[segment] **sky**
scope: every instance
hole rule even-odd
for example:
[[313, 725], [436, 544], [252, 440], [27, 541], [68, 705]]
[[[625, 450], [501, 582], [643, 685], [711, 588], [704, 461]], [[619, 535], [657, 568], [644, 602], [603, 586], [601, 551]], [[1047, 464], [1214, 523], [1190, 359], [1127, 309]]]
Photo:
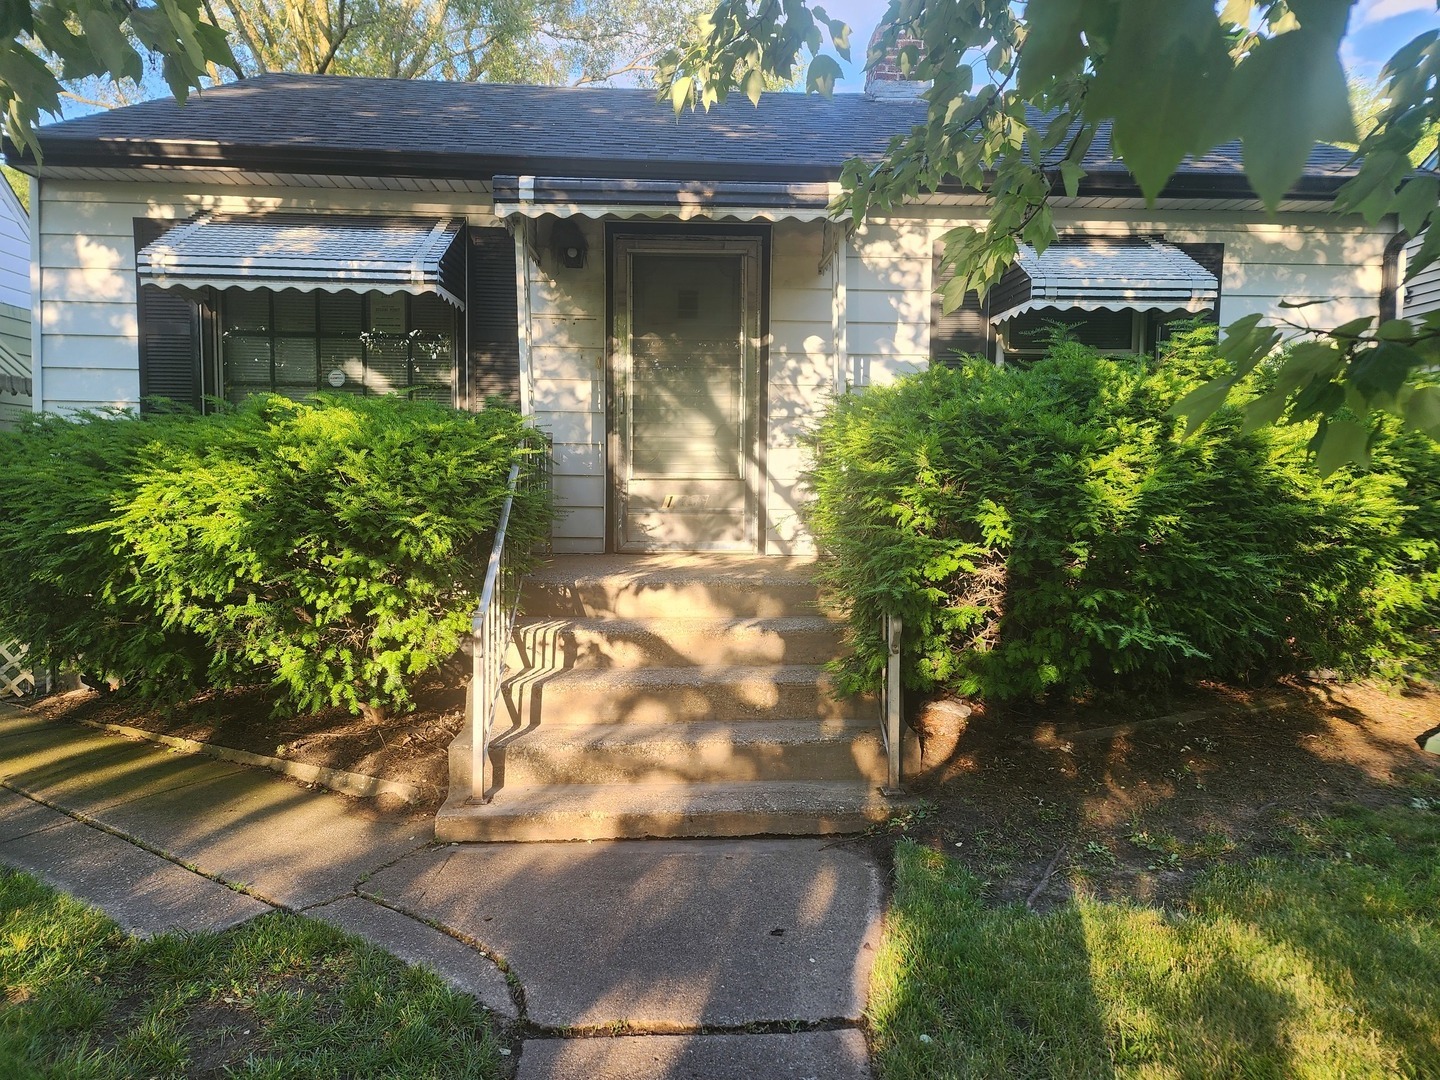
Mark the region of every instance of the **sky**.
[[[1360, 0], [1352, 12], [1350, 30], [1342, 47], [1342, 61], [1352, 74], [1372, 80], [1398, 47], [1419, 33], [1440, 27], [1440, 15], [1437, 11], [1437, 0]], [[826, 0], [822, 5], [831, 17], [844, 20], [852, 29], [852, 64], [844, 65], [846, 77], [837, 84], [837, 90], [844, 92], [863, 91], [864, 48], [888, 5], [884, 0]]]

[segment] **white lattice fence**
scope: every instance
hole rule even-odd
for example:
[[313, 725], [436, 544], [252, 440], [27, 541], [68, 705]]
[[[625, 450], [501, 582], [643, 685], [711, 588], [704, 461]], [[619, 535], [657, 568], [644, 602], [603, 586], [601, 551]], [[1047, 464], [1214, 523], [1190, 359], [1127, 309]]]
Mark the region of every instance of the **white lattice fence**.
[[13, 642], [0, 642], [0, 698], [32, 695], [36, 690], [35, 678], [28, 664], [26, 651], [23, 645]]

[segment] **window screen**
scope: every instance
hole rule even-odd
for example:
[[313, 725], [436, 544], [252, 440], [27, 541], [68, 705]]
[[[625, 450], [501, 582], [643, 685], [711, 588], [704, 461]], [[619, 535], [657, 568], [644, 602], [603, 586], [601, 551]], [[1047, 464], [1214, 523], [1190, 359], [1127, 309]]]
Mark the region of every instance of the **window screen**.
[[222, 359], [225, 396], [233, 402], [257, 392], [274, 392], [299, 399], [319, 391], [365, 394], [401, 393], [450, 404], [453, 398], [456, 315], [453, 308], [432, 295], [342, 293], [228, 289], [221, 302]]
[[1076, 341], [1101, 351], [1126, 352], [1135, 350], [1135, 312], [1130, 310], [1121, 311], [1047, 308], [1038, 308], [1023, 313], [1007, 321], [1005, 325], [1005, 345], [1007, 353], [1040, 353], [1046, 349], [1051, 331], [1059, 324]]

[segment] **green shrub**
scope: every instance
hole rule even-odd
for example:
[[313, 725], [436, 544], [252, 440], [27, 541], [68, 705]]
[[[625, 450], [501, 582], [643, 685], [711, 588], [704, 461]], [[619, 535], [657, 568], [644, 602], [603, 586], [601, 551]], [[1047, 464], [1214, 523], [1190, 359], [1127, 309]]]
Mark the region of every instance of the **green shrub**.
[[134, 463], [143, 445], [183, 437], [189, 426], [178, 415], [130, 419], [126, 414], [93, 412], [66, 419], [54, 416], [31, 417], [19, 431], [0, 432], [0, 490], [5, 491], [5, 511], [0, 516], [0, 639], [26, 642], [33, 656], [48, 667], [79, 661], [88, 671], [129, 673], [136, 688], [155, 696], [198, 684], [209, 661], [204, 642], [189, 630], [163, 624], [148, 603], [132, 596], [136, 578], [134, 559], [108, 533], [92, 528], [135, 497]]
[[996, 700], [1100, 691], [1150, 692], [1195, 679], [1245, 679], [1326, 666], [1351, 673], [1388, 669], [1434, 653], [1433, 627], [1440, 625], [1437, 490], [1440, 486], [1440, 449], [1421, 437], [1381, 432], [1372, 471], [1320, 481], [1307, 462], [1297, 428], [1244, 433], [1233, 409], [1186, 441], [1168, 410], [1189, 389], [1216, 370], [1210, 330], [1181, 335], [1159, 365], [1144, 358], [1115, 359], [1063, 340], [1029, 368], [998, 368], [977, 358], [838, 399], [818, 428], [810, 523], [824, 552], [822, 581], [848, 614], [855, 649], [841, 675], [850, 690], [877, 686], [885, 659], [878, 623], [887, 610], [906, 620], [905, 680], [914, 689], [940, 688]]
[[[293, 708], [406, 706], [417, 681], [454, 654], [468, 628], [511, 466], [531, 452], [522, 444], [536, 436], [513, 411], [496, 408], [473, 414], [399, 398], [320, 397], [304, 404], [266, 395], [214, 415], [119, 419], [91, 415], [73, 422], [49, 418], [0, 444], [0, 480], [26, 504], [25, 521], [0, 525], [0, 547], [21, 570], [0, 588], [0, 635], [18, 635], [51, 660], [74, 660], [118, 677], [145, 694], [174, 693], [177, 684], [232, 686], [271, 680]], [[549, 529], [548, 499], [531, 495], [518, 498], [509, 527], [516, 552], [527, 552]]]

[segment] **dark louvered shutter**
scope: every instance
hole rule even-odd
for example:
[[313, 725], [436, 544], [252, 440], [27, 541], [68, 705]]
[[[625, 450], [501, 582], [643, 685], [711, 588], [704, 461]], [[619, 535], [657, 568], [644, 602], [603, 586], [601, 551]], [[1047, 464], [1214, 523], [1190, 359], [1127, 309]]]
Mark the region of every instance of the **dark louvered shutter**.
[[515, 242], [506, 228], [471, 228], [467, 231], [468, 281], [466, 303], [468, 373], [467, 383], [470, 408], [479, 408], [488, 396], [499, 396], [515, 403], [519, 401], [519, 350]]
[[944, 315], [940, 287], [954, 275], [952, 270], [941, 271], [942, 245], [937, 244], [932, 257], [933, 281], [936, 291], [932, 293], [930, 321], [930, 362], [953, 363], [958, 359], [957, 354], [978, 354], [994, 360], [994, 335], [987, 318], [988, 305], [974, 289], [967, 293], [960, 306]]
[[[141, 285], [138, 290], [137, 319], [139, 338], [139, 370], [143, 412], [157, 407], [155, 399], [162, 398], [199, 410], [202, 404], [201, 353], [201, 310], [197, 301], [176, 291], [161, 289], [152, 285]], [[162, 235], [171, 223], [146, 219], [134, 219], [133, 226], [136, 252]]]
[[1218, 321], [1220, 291], [1223, 287], [1224, 257], [1224, 243], [1178, 243], [1174, 246], [1188, 255], [1204, 268], [1215, 275], [1217, 282], [1217, 296], [1215, 305], [1210, 314], [1209, 321]]

